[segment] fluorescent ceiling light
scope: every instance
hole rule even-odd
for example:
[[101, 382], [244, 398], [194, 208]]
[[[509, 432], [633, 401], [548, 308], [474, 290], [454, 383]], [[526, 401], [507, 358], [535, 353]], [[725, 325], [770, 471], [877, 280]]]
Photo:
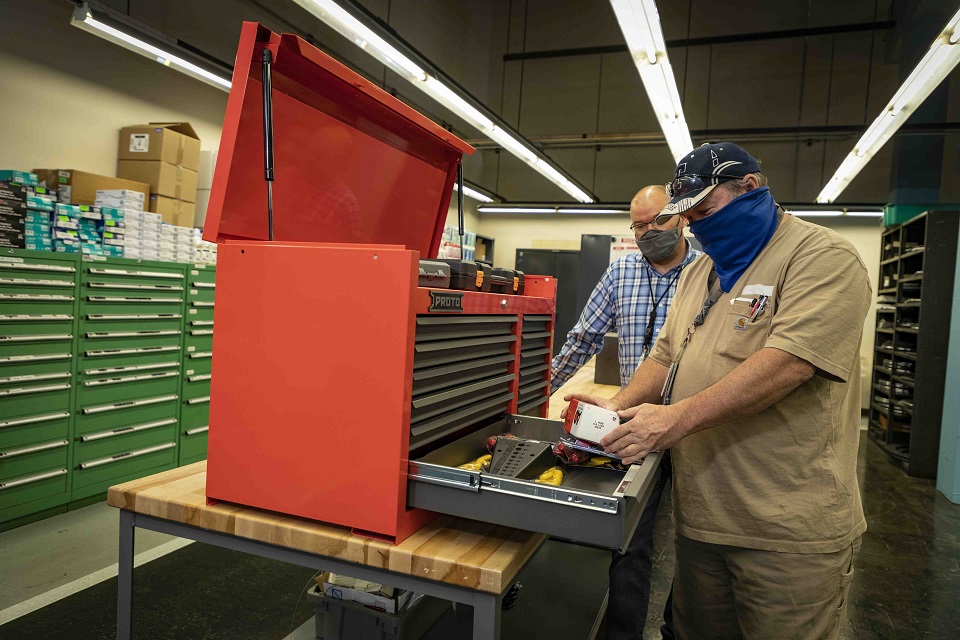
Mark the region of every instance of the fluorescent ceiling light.
[[477, 210], [482, 213], [535, 213], [544, 214], [556, 212], [556, 207], [515, 207], [481, 206]]
[[561, 205], [527, 206], [529, 207], [492, 205], [493, 206], [482, 206], [478, 207], [478, 211], [482, 213], [529, 213], [546, 214], [550, 213], [563, 214], [578, 214], [582, 215], [599, 214], [629, 214], [629, 209], [599, 208], [566, 208]]
[[[469, 197], [475, 200], [486, 203], [490, 203], [494, 202], [494, 199], [464, 184], [463, 192], [465, 197]], [[454, 187], [454, 191], [458, 191], [458, 186], [455, 182]]]
[[567, 214], [628, 214], [630, 210], [624, 209], [580, 209], [558, 208], [557, 212]]
[[539, 173], [550, 180], [570, 196], [583, 203], [593, 203], [594, 199], [560, 171], [548, 160], [515, 135], [496, 123], [440, 77], [434, 77], [333, 0], [293, 0], [300, 6], [406, 79], [423, 92], [476, 128]]
[[885, 214], [881, 211], [847, 211], [845, 216], [856, 217], [863, 217], [882, 218]]
[[817, 211], [789, 210], [786, 212], [799, 217], [839, 217], [843, 215], [843, 211], [839, 210], [825, 211]]
[[639, 72], [645, 89], [675, 161], [679, 162], [684, 155], [694, 148], [683, 113], [679, 93], [668, 57], [655, 0], [610, 0], [635, 65]]
[[222, 77], [184, 59], [94, 18], [88, 5], [85, 3], [77, 7], [71, 20], [71, 24], [100, 37], [153, 60], [187, 75], [223, 90], [228, 91], [231, 86], [231, 81]]
[[817, 202], [824, 203], [833, 202], [876, 153], [905, 122], [960, 61], [960, 10], [958, 10], [936, 38], [926, 53], [879, 115], [868, 128], [817, 197]]

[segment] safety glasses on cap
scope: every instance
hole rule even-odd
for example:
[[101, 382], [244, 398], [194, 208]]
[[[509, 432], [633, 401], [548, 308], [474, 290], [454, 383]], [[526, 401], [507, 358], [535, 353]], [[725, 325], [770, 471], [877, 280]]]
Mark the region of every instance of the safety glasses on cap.
[[[673, 199], [686, 196], [691, 193], [697, 192], [707, 187], [708, 183], [704, 182], [703, 178], [730, 180], [731, 179], [740, 179], [744, 176], [737, 176], [722, 174], [684, 174], [676, 178], [671, 182], [665, 185], [667, 195]], [[718, 184], [719, 182], [711, 182], [711, 184]]]

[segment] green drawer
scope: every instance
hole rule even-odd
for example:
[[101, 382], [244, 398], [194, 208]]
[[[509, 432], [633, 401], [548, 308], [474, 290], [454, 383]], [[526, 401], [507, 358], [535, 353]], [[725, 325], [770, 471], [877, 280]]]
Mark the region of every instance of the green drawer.
[[[133, 425], [129, 430], [118, 432], [100, 432], [77, 438], [74, 450], [74, 458], [76, 466], [83, 467], [87, 462], [98, 460], [131, 451], [144, 449], [176, 440], [178, 428], [176, 421], [167, 420], [141, 425]], [[142, 428], [147, 424], [149, 428]]]
[[207, 264], [194, 264], [189, 266], [187, 276], [190, 283], [196, 282], [211, 283], [215, 283], [216, 273], [216, 266]]
[[133, 347], [138, 348], [148, 348], [168, 346], [181, 346], [182, 332], [179, 327], [173, 328], [150, 330], [141, 330], [137, 327], [119, 331], [99, 331], [84, 330], [80, 336], [80, 348], [83, 352], [90, 350], [113, 350]]
[[192, 351], [184, 354], [183, 366], [185, 376], [189, 376], [201, 374], [207, 374], [211, 373], [212, 357], [212, 351]]
[[183, 298], [166, 295], [93, 295], [86, 293], [81, 297], [81, 311], [84, 315], [95, 314], [127, 315], [132, 314], [171, 314], [182, 313], [183, 303]]
[[210, 379], [211, 375], [207, 373], [196, 373], [189, 375], [183, 375], [182, 390], [181, 397], [185, 400], [210, 395]]
[[88, 406], [78, 409], [76, 416], [75, 433], [79, 435], [170, 418], [176, 418], [179, 401], [178, 394], [172, 393], [142, 399]]
[[[76, 317], [73, 313], [61, 314], [5, 314], [0, 314], [0, 335], [11, 336], [22, 336], [75, 333]], [[2, 310], [7, 311], [6, 306]]]
[[126, 259], [112, 259], [108, 261], [86, 260], [83, 261], [81, 281], [85, 286], [89, 283], [131, 285], [164, 286], [176, 286], [184, 288], [186, 280], [183, 265], [172, 265], [168, 263], [142, 262]]
[[191, 428], [208, 424], [209, 420], [209, 409], [210, 407], [209, 396], [198, 396], [198, 397], [187, 399], [182, 402], [180, 421], [184, 428]]
[[[196, 301], [208, 303], [213, 303], [215, 299], [215, 284], [212, 282], [203, 282], [196, 278], [188, 278], [187, 298], [188, 302]], [[206, 307], [197, 307], [201, 309]]]
[[[91, 332], [155, 331], [176, 330], [181, 329], [183, 314], [179, 313], [163, 314], [152, 313], [142, 314], [97, 314], [89, 313], [81, 316], [81, 326], [84, 333]], [[0, 331], [4, 327], [0, 323]]]
[[[72, 352], [74, 336], [72, 326], [66, 326], [66, 332], [62, 326], [58, 332], [44, 332], [36, 331], [29, 333], [0, 333], [0, 362], [5, 357], [13, 356], [38, 355]], [[0, 331], [14, 329], [10, 327], [0, 327]]]
[[22, 447], [0, 448], [0, 482], [20, 477], [27, 476], [52, 469], [68, 467], [69, 441], [63, 438]]
[[31, 513], [34, 508], [26, 506], [41, 500], [45, 501], [42, 507], [36, 509], [48, 508], [60, 502], [48, 500], [57, 496], [63, 496], [62, 502], [66, 502], [68, 496], [69, 478], [67, 466], [49, 469], [10, 479], [0, 480], [0, 521], [5, 521]]
[[39, 280], [66, 280], [77, 281], [78, 272], [78, 264], [75, 258], [62, 259], [62, 256], [32, 252], [20, 252], [21, 257], [0, 256], [0, 277]]
[[154, 364], [180, 360], [182, 351], [180, 345], [168, 345], [156, 347], [131, 347], [119, 349], [98, 349], [88, 348], [81, 351], [78, 366], [79, 373], [86, 375], [87, 370]]
[[197, 352], [211, 352], [213, 348], [213, 329], [212, 328], [188, 328], [184, 340], [185, 349], [188, 353]]
[[69, 411], [72, 382], [68, 380], [64, 381], [51, 380], [16, 386], [10, 386], [6, 385], [0, 388], [0, 416], [7, 418], [21, 417], [35, 414], [39, 411], [50, 412]]
[[171, 278], [169, 282], [150, 282], [136, 281], [127, 278], [95, 279], [85, 278], [82, 287], [84, 294], [95, 295], [150, 296], [167, 294], [177, 297], [184, 297], [185, 288], [182, 279]]
[[38, 277], [33, 274], [8, 274], [0, 270], [0, 294], [11, 295], [18, 295], [45, 296], [49, 295], [74, 297], [76, 293], [75, 274], [53, 275], [42, 275]]
[[26, 375], [46, 375], [71, 371], [73, 364], [73, 352], [68, 348], [62, 348], [62, 352], [36, 355], [0, 356], [0, 378], [9, 378]]
[[[212, 323], [214, 320], [214, 309], [211, 307], [196, 307], [191, 305], [188, 300], [186, 308], [187, 327], [194, 326], [192, 322], [197, 321], [204, 323]], [[196, 325], [199, 326], [211, 326], [209, 325]]]
[[17, 448], [44, 442], [67, 438], [69, 437], [70, 412], [66, 411], [44, 411], [43, 413], [17, 418], [3, 417], [0, 421], [0, 449]]
[[180, 464], [183, 465], [205, 458], [207, 453], [208, 433], [208, 426], [205, 424], [200, 426], [189, 428], [181, 428], [180, 443]]
[[66, 315], [74, 313], [76, 301], [73, 291], [67, 289], [67, 292], [47, 293], [29, 293], [5, 291], [0, 293], [0, 307], [5, 315], [32, 314], [38, 315], [55, 314]]
[[159, 396], [177, 393], [180, 379], [180, 372], [177, 367], [169, 370], [151, 371], [116, 376], [98, 377], [84, 377], [77, 385], [77, 405], [83, 407], [106, 404], [134, 399]]
[[104, 493], [110, 486], [175, 467], [177, 462], [177, 449], [176, 442], [170, 441], [141, 449], [128, 450], [109, 457], [89, 460], [74, 466], [72, 500], [78, 500]]
[[179, 369], [180, 365], [179, 354], [177, 354], [168, 359], [160, 362], [144, 363], [121, 366], [109, 367], [91, 367], [84, 369], [80, 369], [78, 373], [82, 381], [89, 378], [114, 377], [120, 377], [173, 369]]

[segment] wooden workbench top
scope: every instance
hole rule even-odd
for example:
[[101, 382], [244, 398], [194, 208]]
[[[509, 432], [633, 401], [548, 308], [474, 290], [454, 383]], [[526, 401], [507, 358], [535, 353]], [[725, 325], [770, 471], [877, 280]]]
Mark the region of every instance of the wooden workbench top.
[[290, 548], [487, 592], [500, 593], [513, 582], [520, 569], [546, 539], [543, 534], [522, 531], [471, 520], [440, 516], [398, 545], [353, 534], [346, 528], [227, 503], [205, 504], [206, 460], [112, 487], [108, 491], [108, 503], [114, 507], [240, 537]]

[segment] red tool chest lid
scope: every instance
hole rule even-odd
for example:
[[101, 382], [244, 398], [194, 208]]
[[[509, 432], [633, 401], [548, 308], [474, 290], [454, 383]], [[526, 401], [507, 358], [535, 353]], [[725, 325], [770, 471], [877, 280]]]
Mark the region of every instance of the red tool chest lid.
[[259, 24], [246, 22], [242, 29], [203, 236], [208, 240], [268, 240], [267, 185], [264, 176], [262, 50], [268, 46], [273, 54], [273, 107], [275, 162], [274, 201], [274, 240], [295, 241], [401, 245], [419, 251], [422, 259], [437, 253], [461, 155], [473, 153], [472, 147], [295, 35], [274, 33]]

